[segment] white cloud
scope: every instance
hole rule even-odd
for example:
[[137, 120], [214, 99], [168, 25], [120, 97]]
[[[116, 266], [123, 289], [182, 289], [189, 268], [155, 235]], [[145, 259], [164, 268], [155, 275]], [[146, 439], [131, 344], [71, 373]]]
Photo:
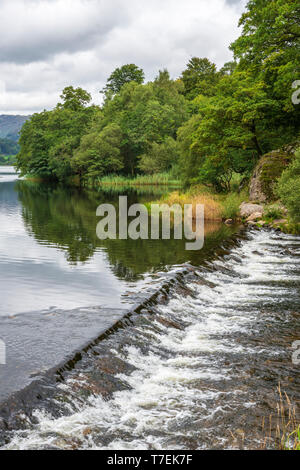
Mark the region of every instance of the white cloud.
[[55, 106], [62, 88], [67, 85], [82, 86], [92, 92], [95, 102], [101, 102], [99, 91], [114, 68], [126, 63], [135, 63], [145, 70], [147, 79], [153, 79], [160, 68], [168, 68], [174, 77], [179, 76], [191, 56], [208, 57], [219, 66], [232, 58], [228, 46], [238, 35], [238, 20], [246, 1], [224, 0], [136, 0], [65, 0], [2, 0], [0, 4], [0, 80], [2, 84], [2, 91], [0, 95], [0, 113], [17, 113], [26, 114]]

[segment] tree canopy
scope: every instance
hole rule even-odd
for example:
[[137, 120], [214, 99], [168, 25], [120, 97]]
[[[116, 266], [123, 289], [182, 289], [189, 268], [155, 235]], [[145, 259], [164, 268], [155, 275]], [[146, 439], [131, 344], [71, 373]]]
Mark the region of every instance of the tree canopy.
[[110, 96], [119, 93], [121, 89], [125, 84], [133, 81], [139, 84], [143, 83], [145, 78], [144, 71], [138, 67], [134, 64], [128, 64], [116, 69], [112, 73], [108, 79], [105, 87], [103, 91], [106, 96]]

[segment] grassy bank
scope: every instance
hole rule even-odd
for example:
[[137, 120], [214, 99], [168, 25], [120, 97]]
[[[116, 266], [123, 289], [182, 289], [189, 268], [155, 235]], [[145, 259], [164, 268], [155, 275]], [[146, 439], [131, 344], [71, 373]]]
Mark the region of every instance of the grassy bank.
[[[113, 188], [117, 190], [126, 190], [126, 188], [135, 187], [144, 187], [148, 186], [155, 187], [163, 186], [173, 189], [178, 189], [182, 187], [182, 183], [180, 180], [176, 179], [168, 173], [159, 173], [161, 174], [149, 175], [139, 175], [134, 177], [111, 174], [103, 177], [84, 179], [80, 182], [78, 175], [66, 178], [65, 183], [72, 186], [82, 186], [91, 189], [96, 189], [100, 187], [107, 188]], [[32, 175], [26, 175], [26, 179], [34, 181], [47, 181], [47, 179], [39, 176], [31, 174]]]
[[101, 178], [91, 179], [87, 180], [85, 184], [88, 186], [120, 186], [124, 187], [139, 186], [158, 186], [162, 185], [167, 186], [174, 188], [179, 188], [183, 185], [179, 180], [175, 179], [168, 173], [159, 173], [161, 174], [149, 175], [140, 175], [133, 177], [118, 175], [113, 174], [105, 176]]

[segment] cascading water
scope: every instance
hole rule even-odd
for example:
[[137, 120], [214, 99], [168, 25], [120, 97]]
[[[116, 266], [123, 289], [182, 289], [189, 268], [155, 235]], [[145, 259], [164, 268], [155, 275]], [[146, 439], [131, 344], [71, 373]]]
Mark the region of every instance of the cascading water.
[[184, 280], [173, 287], [167, 296], [125, 321], [123, 326], [87, 351], [71, 370], [64, 373], [64, 380], [55, 386], [55, 392], [36, 409], [30, 417], [23, 416], [22, 430], [8, 431], [4, 448], [12, 449], [82, 448], [105, 449], [186, 449], [225, 448], [259, 448], [264, 437], [261, 427], [262, 419], [274, 412], [276, 405], [276, 387], [279, 381], [292, 400], [299, 399], [298, 366], [292, 363], [292, 343], [299, 338], [300, 288], [300, 237], [265, 231], [253, 231], [244, 236], [235, 247], [194, 269]]

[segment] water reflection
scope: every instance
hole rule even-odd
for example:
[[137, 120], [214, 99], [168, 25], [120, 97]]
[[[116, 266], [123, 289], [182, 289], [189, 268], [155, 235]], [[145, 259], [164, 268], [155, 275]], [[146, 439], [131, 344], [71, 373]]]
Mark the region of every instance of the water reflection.
[[[209, 249], [219, 244], [233, 229], [217, 225], [206, 225], [205, 248], [199, 252], [186, 252], [184, 240], [157, 241], [145, 240], [112, 240], [100, 241], [96, 235], [97, 216], [96, 209], [99, 204], [106, 202], [118, 204], [119, 192], [108, 189], [97, 192], [35, 183], [21, 180], [9, 169], [0, 167], [0, 287], [1, 293], [0, 316], [33, 311], [44, 311], [50, 308], [57, 308], [65, 310], [89, 306], [124, 307], [125, 292], [141, 289], [146, 282], [151, 282], [151, 274], [156, 271], [189, 261], [195, 264], [199, 263]], [[128, 191], [128, 204], [139, 202], [144, 203], [160, 197], [168, 188], [148, 188]]]
[[[103, 241], [98, 239], [96, 235], [96, 226], [99, 219], [96, 218], [96, 209], [98, 205], [108, 202], [118, 206], [119, 191], [86, 191], [74, 188], [53, 187], [20, 181], [16, 186], [22, 206], [22, 215], [28, 231], [40, 243], [51, 244], [63, 250], [69, 263], [74, 265], [88, 262], [98, 250], [105, 250], [110, 264], [116, 276], [121, 279], [134, 280], [147, 272], [190, 261], [197, 264], [204, 253], [194, 253], [185, 251], [185, 240], [107, 240]], [[205, 250], [228, 235], [232, 230], [219, 223], [207, 222], [205, 228], [206, 243]], [[142, 195], [135, 190], [127, 191], [128, 205], [138, 202], [142, 203], [153, 200], [157, 195], [149, 187], [147, 193]]]

